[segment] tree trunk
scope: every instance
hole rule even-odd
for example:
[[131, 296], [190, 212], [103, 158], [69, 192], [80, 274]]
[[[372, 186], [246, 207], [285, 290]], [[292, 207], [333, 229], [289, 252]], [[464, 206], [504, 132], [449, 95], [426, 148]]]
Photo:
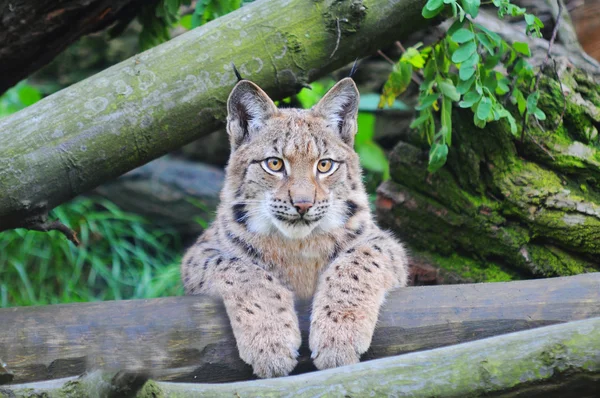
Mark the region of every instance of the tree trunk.
[[0, 121], [0, 186], [4, 187], [0, 200], [0, 231], [39, 223], [51, 208], [77, 195], [216, 129], [224, 120], [226, 99], [236, 80], [230, 63], [235, 63], [243, 76], [256, 82], [276, 99], [295, 92], [310, 81], [347, 63], [428, 24], [420, 15], [425, 0], [402, 0], [395, 2], [384, 0], [326, 0], [317, 2], [301, 0], [263, 0], [256, 2], [121, 63], [49, 97], [7, 118]]
[[[516, 397], [520, 396], [546, 398], [555, 397], [597, 397], [600, 380], [600, 317], [503, 335], [459, 345], [383, 359], [299, 376], [238, 383], [213, 384], [169, 383], [147, 381], [136, 395], [135, 387], [130, 389], [132, 397], [222, 397], [226, 396], [247, 397], [263, 396], [276, 397], [282, 396], [311, 397], [326, 392], [326, 396], [399, 396], [430, 397], [485, 396]], [[50, 397], [83, 396], [100, 391], [108, 396], [115, 396], [109, 378], [103, 382], [102, 375], [95, 373], [83, 378], [5, 387], [4, 391], [7, 396], [28, 397], [35, 393]]]
[[541, 124], [529, 125], [523, 142], [517, 137], [513, 137], [507, 124], [490, 122], [484, 130], [474, 127], [470, 112], [455, 110], [454, 115], [453, 142], [446, 167], [432, 175], [426, 172], [427, 156], [426, 146], [416, 132], [406, 131], [404, 140], [397, 145], [390, 156], [391, 180], [379, 187], [378, 212], [380, 222], [393, 229], [417, 251], [418, 257], [458, 275], [459, 279], [477, 281], [507, 280], [517, 277], [570, 275], [600, 269], [600, 142], [597, 134], [600, 123], [600, 85], [587, 75], [565, 63], [558, 63], [559, 82], [554, 76], [554, 68], [551, 61], [542, 76], [540, 106], [549, 117]]
[[142, 0], [40, 0], [36, 1], [16, 0], [0, 0], [0, 44], [0, 94], [48, 63], [70, 45], [84, 35], [104, 29], [119, 20], [129, 21], [135, 16], [141, 6], [149, 2]]
[[[0, 352], [8, 370], [14, 374], [13, 384], [72, 376], [96, 369], [136, 371], [148, 374], [159, 380], [199, 382], [219, 382], [251, 379], [251, 368], [240, 360], [226, 314], [221, 304], [206, 297], [180, 297], [172, 298], [0, 309]], [[600, 273], [583, 276], [482, 285], [456, 285], [404, 288], [390, 294], [381, 313], [370, 349], [361, 359], [366, 360], [461, 343], [500, 334], [563, 322], [600, 316]], [[301, 373], [314, 370], [306, 343], [309, 329], [309, 305], [300, 305], [298, 311], [304, 344], [300, 350], [300, 362], [295, 371]]]

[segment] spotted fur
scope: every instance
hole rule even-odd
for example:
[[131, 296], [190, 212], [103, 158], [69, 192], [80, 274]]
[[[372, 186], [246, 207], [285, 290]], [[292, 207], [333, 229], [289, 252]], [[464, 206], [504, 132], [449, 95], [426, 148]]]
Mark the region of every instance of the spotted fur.
[[[358, 157], [353, 148], [359, 95], [354, 82], [348, 78], [341, 81], [311, 110], [279, 109], [259, 87], [246, 80], [239, 82], [233, 90], [228, 101], [228, 130], [232, 151], [226, 171], [227, 176], [215, 222], [186, 253], [182, 263], [182, 276], [187, 294], [207, 294], [222, 298], [229, 316], [241, 358], [252, 366], [259, 377], [284, 376], [294, 369], [301, 341], [297, 316], [294, 310], [294, 297], [313, 298], [310, 337], [309, 341], [315, 366], [321, 369], [356, 363], [369, 346], [386, 291], [406, 284], [406, 255], [402, 245], [374, 224], [362, 180]], [[333, 161], [333, 171], [321, 173], [316, 165], [324, 159]], [[284, 161], [280, 171], [272, 171], [264, 160], [275, 158]]]

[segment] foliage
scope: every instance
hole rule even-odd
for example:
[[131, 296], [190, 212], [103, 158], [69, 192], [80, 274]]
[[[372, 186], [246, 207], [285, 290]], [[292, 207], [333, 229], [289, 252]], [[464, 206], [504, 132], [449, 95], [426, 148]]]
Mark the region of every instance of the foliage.
[[[355, 149], [359, 156], [363, 168], [367, 170], [381, 175], [384, 181], [389, 178], [389, 163], [386, 155], [383, 149], [374, 141], [375, 125], [375, 117], [372, 112], [376, 109], [372, 95], [367, 94], [361, 96], [361, 100], [359, 105], [358, 124], [358, 130], [355, 140]], [[297, 98], [304, 109], [310, 108], [316, 104], [335, 83], [333, 79], [325, 79], [311, 84], [312, 89], [303, 89], [297, 94]], [[396, 109], [404, 109], [405, 106], [399, 101], [392, 101], [391, 106]]]
[[26, 81], [22, 81], [4, 93], [0, 98], [0, 118], [7, 116], [20, 110], [40, 100], [42, 96], [39, 90], [27, 84]]
[[19, 229], [0, 233], [0, 307], [27, 305], [39, 305], [72, 302], [169, 296], [182, 294], [179, 270], [179, 258], [181, 249], [178, 235], [170, 230], [155, 228], [142, 217], [124, 212], [108, 200], [80, 197], [54, 209], [52, 215], [79, 233], [81, 245], [76, 247], [56, 231], [45, 233], [35, 232]]
[[245, 3], [249, 3], [255, 0], [196, 0], [193, 13], [190, 15], [181, 16], [180, 10], [182, 6], [190, 6], [193, 0], [160, 0], [144, 6], [138, 16], [138, 18], [143, 28], [139, 38], [141, 50], [145, 50], [169, 40], [170, 36], [169, 29], [179, 22], [179, 25], [189, 30], [202, 25], [221, 16], [225, 15], [239, 8]]
[[[533, 69], [525, 58], [531, 55], [527, 43], [517, 42], [509, 44], [498, 35], [473, 21], [479, 12], [480, 0], [429, 0], [421, 12], [425, 18], [432, 18], [443, 12], [450, 12], [455, 21], [441, 40], [429, 46], [417, 45], [407, 49], [396, 64], [384, 87], [380, 102], [381, 107], [388, 105], [409, 86], [413, 74], [418, 73], [422, 80], [419, 86], [418, 115], [411, 125], [412, 129], [417, 127], [430, 143], [429, 172], [435, 172], [445, 164], [449, 147], [452, 141], [452, 109], [454, 104], [472, 110], [474, 123], [478, 128], [484, 128], [487, 123], [504, 119], [509, 123], [511, 132], [516, 136], [518, 131], [515, 115], [503, 105], [509, 100], [515, 107], [519, 115], [527, 121], [531, 115], [541, 121], [547, 117], [537, 106], [540, 92], [534, 89], [535, 82]], [[528, 34], [540, 37], [543, 24], [538, 18], [506, 0], [491, 0], [498, 9], [499, 18], [509, 15], [514, 17], [523, 16], [526, 22]]]

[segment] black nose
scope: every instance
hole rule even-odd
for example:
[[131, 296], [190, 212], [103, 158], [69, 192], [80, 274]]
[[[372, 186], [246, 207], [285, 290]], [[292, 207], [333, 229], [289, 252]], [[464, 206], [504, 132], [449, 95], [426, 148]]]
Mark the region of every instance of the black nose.
[[302, 215], [303, 215], [308, 212], [308, 211], [313, 205], [313, 203], [309, 202], [297, 202], [299, 203], [294, 203], [294, 206], [299, 214]]

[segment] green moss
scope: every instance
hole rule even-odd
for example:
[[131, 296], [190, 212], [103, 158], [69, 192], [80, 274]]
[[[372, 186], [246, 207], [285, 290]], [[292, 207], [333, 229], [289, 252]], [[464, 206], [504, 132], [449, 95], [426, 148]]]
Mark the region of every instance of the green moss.
[[162, 398], [166, 396], [160, 387], [156, 382], [152, 380], [148, 380], [136, 395], [136, 398]]
[[549, 245], [540, 246], [536, 245], [528, 246], [528, 253], [531, 259], [532, 266], [536, 274], [546, 277], [563, 276], [573, 275], [591, 271], [592, 269], [589, 262], [579, 259], [556, 247]]
[[521, 279], [520, 275], [513, 271], [507, 270], [503, 266], [491, 261], [480, 261], [467, 257], [456, 254], [445, 256], [429, 253], [421, 256], [426, 257], [437, 267], [449, 273], [457, 276], [465, 282], [496, 282], [509, 281], [517, 279]]

